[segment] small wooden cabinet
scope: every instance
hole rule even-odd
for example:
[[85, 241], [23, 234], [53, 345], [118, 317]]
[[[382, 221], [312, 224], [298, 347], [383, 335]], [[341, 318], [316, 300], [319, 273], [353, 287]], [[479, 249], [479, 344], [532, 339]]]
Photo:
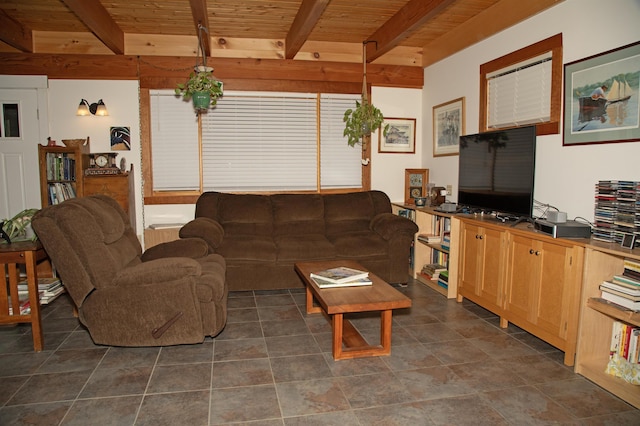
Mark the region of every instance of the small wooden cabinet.
[[117, 201], [126, 213], [129, 213], [130, 208], [129, 203], [129, 188], [130, 184], [129, 180], [131, 175], [130, 171], [125, 173], [110, 175], [92, 175], [84, 176], [84, 196], [99, 194], [103, 194], [111, 197]]
[[465, 297], [500, 316], [500, 327], [506, 327], [511, 322], [565, 352], [564, 364], [573, 365], [575, 355], [584, 247], [569, 240], [555, 239], [520, 227], [513, 228], [495, 221], [461, 218], [459, 268], [460, 274], [457, 299], [460, 303]]
[[503, 315], [503, 299], [506, 271], [506, 249], [507, 237], [504, 231], [497, 229], [483, 227], [469, 222], [462, 222], [460, 229], [460, 259], [457, 300], [462, 302], [463, 296], [499, 315]]
[[84, 171], [88, 165], [89, 143], [75, 147], [57, 146], [48, 146], [38, 145], [41, 200], [41, 206], [45, 207], [53, 204], [57, 204], [67, 199], [83, 196], [83, 179]]

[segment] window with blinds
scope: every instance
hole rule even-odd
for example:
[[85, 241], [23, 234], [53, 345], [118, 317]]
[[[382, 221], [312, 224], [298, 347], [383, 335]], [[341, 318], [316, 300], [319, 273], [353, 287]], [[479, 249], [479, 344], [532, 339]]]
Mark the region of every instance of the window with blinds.
[[479, 132], [506, 128], [535, 125], [537, 135], [559, 134], [562, 98], [562, 33], [550, 37], [483, 64], [480, 67], [480, 113]]
[[551, 88], [551, 51], [545, 54], [517, 64], [512, 67], [502, 69], [487, 75], [488, 93], [488, 109], [487, 126], [490, 130], [546, 122], [550, 120]]
[[172, 91], [151, 91], [153, 191], [170, 191], [187, 190], [241, 192], [314, 190], [336, 188], [358, 188], [362, 186], [361, 151], [348, 146], [342, 134], [344, 128], [343, 115], [346, 109], [355, 106], [358, 95], [326, 95], [295, 93], [257, 92], [226, 92], [214, 109], [197, 117], [190, 103], [175, 97]]

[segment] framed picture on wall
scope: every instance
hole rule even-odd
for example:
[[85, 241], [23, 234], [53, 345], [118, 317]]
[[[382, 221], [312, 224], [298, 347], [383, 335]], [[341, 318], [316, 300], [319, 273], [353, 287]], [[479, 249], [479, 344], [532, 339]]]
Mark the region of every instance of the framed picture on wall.
[[385, 118], [381, 127], [389, 126], [386, 137], [381, 130], [378, 132], [379, 138], [379, 144], [378, 153], [415, 153], [416, 118]]
[[428, 173], [428, 169], [405, 169], [405, 204], [415, 204], [415, 198], [427, 196]]
[[464, 108], [466, 99], [462, 97], [445, 103], [438, 105], [433, 108], [433, 157], [441, 156], [458, 155], [459, 151], [459, 137], [465, 133], [465, 113]]
[[640, 140], [640, 112], [638, 98], [640, 91], [640, 41], [616, 49], [566, 64], [564, 70], [564, 113], [563, 146], [572, 145], [636, 141]]

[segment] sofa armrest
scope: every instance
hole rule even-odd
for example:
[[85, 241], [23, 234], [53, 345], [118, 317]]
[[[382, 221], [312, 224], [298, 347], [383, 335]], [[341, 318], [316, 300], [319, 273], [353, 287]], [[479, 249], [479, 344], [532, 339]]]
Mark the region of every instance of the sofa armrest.
[[377, 215], [371, 220], [370, 229], [382, 236], [386, 240], [390, 240], [399, 234], [409, 235], [413, 236], [418, 230], [418, 226], [411, 220], [391, 213], [382, 213]]
[[180, 238], [200, 238], [204, 240], [208, 243], [212, 250], [220, 246], [224, 236], [224, 229], [218, 222], [210, 218], [204, 217], [198, 217], [186, 224], [180, 229], [179, 234]]
[[182, 280], [189, 277], [199, 277], [202, 272], [200, 263], [194, 259], [183, 257], [172, 257], [147, 261], [131, 267], [125, 268], [118, 273], [113, 281], [113, 286], [132, 286]]
[[173, 257], [186, 257], [196, 259], [207, 256], [209, 248], [207, 242], [199, 238], [186, 238], [159, 244], [148, 249], [142, 254], [141, 259], [144, 263], [151, 260]]

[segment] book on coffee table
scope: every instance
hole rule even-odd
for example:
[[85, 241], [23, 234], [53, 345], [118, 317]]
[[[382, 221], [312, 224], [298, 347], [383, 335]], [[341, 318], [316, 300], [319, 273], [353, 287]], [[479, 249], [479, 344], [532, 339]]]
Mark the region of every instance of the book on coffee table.
[[362, 278], [358, 278], [351, 281], [339, 283], [332, 282], [324, 280], [320, 278], [314, 277], [312, 275], [311, 279], [317, 284], [320, 289], [335, 288], [344, 287], [367, 286], [372, 286], [372, 281], [368, 277]]
[[318, 278], [326, 282], [337, 283], [353, 282], [356, 280], [364, 278], [368, 278], [368, 273], [369, 272], [346, 267], [337, 267], [315, 272], [310, 274], [311, 278]]

